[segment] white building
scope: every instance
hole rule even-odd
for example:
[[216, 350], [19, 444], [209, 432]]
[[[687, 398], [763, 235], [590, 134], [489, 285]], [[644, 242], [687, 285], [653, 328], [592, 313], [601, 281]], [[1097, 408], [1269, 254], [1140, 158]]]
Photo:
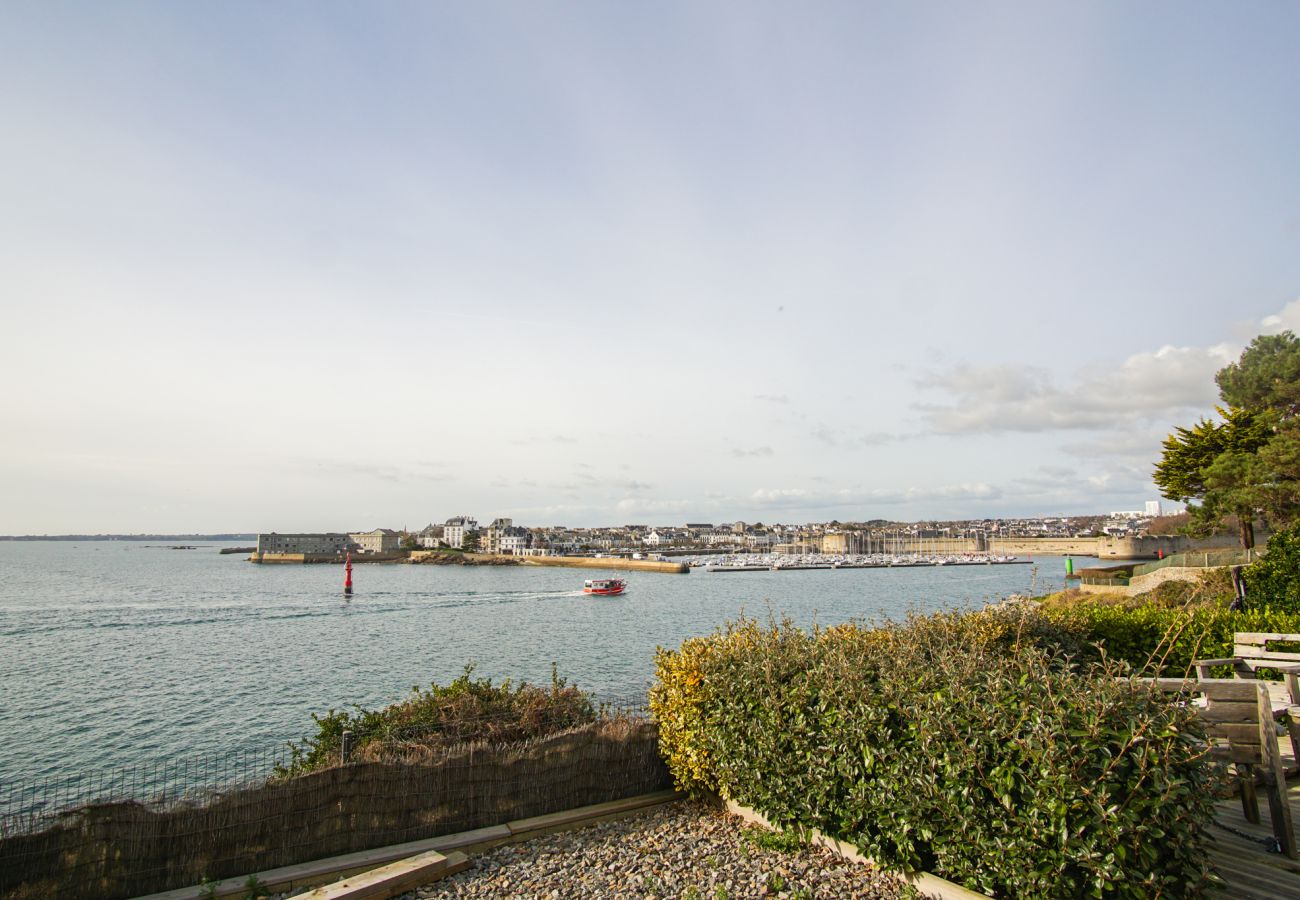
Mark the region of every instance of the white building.
[[1150, 517], [1159, 517], [1162, 515], [1161, 502], [1158, 500], [1150, 500], [1145, 502], [1145, 514]]
[[453, 548], [463, 548], [466, 534], [478, 530], [478, 523], [474, 518], [465, 516], [458, 516], [447, 520], [444, 526], [443, 539], [445, 546]]
[[526, 528], [510, 526], [501, 531], [496, 541], [498, 549], [494, 552], [509, 555], [524, 555], [531, 543], [531, 534]]
[[392, 529], [380, 528], [370, 532], [349, 534], [348, 536], [357, 546], [361, 552], [370, 553], [381, 553], [394, 552], [400, 548], [400, 534]]

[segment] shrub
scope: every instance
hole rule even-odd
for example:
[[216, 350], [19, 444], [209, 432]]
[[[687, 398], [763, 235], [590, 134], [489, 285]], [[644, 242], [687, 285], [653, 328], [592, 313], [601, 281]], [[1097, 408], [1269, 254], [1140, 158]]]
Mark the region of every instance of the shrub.
[[1243, 570], [1248, 607], [1264, 606], [1300, 613], [1300, 524], [1274, 533], [1269, 539], [1266, 554]]
[[[1064, 645], [1072, 652], [1083, 646], [1082, 658], [1100, 659], [1099, 648], [1111, 659], [1125, 662], [1140, 674], [1180, 677], [1191, 672], [1191, 663], [1197, 659], [1220, 658], [1232, 656], [1235, 632], [1300, 632], [1300, 613], [1269, 608], [1251, 608], [1237, 613], [1220, 606], [1205, 605], [1181, 608], [1165, 607], [1147, 603], [1092, 601], [1086, 596], [1072, 603], [1043, 605], [1042, 612], [1060, 631], [1071, 637]], [[1262, 677], [1281, 677], [1276, 672], [1261, 670]], [[1231, 677], [1230, 668], [1224, 667], [1216, 675]]]
[[761, 627], [751, 619], [732, 624], [711, 638], [688, 640], [679, 651], [659, 650], [650, 704], [660, 722], [661, 747], [680, 788], [711, 789], [760, 811], [779, 827], [808, 826], [849, 841], [886, 866], [928, 871], [999, 896], [1146, 896], [1194, 894], [1208, 879], [1205, 826], [1213, 814], [1214, 769], [1201, 754], [1199, 726], [1191, 712], [1117, 677], [1123, 669], [1114, 662], [1098, 662], [1081, 669], [1056, 649], [1075, 640], [1070, 631], [1035, 613], [996, 611], [930, 616], [871, 630], [848, 625], [805, 633], [786, 622]]
[[474, 679], [472, 665], [446, 687], [433, 683], [426, 691], [414, 686], [408, 699], [380, 710], [368, 710], [357, 705], [353, 713], [331, 710], [324, 715], [312, 715], [318, 731], [291, 745], [291, 762], [277, 771], [282, 775], [296, 775], [339, 763], [343, 732], [351, 730], [357, 751], [362, 752], [367, 745], [377, 742], [398, 740], [431, 749], [462, 743], [482, 741], [495, 743], [525, 740], [595, 721], [596, 713], [589, 696], [559, 678], [553, 670], [551, 687], [545, 688], [523, 683], [515, 685], [508, 680], [493, 686], [491, 679]]

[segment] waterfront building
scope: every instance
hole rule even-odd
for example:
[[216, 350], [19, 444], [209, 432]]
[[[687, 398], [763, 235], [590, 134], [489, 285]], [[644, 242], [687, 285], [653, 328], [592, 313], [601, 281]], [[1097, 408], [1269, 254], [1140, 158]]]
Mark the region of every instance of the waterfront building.
[[394, 552], [400, 549], [400, 534], [394, 530], [383, 528], [379, 528], [369, 532], [356, 533], [348, 535], [355, 543], [359, 550], [364, 553], [383, 553]]
[[532, 535], [528, 529], [513, 525], [499, 531], [496, 541], [498, 549], [494, 552], [509, 555], [524, 555], [531, 543]]
[[444, 526], [443, 540], [446, 546], [459, 549], [463, 548], [466, 535], [479, 529], [476, 519], [466, 516], [457, 516], [447, 520]]
[[328, 555], [340, 555], [358, 546], [349, 534], [341, 533], [299, 533], [291, 534], [266, 533], [257, 535], [257, 553], [276, 553]]
[[526, 532], [525, 528], [516, 529], [512, 519], [498, 517], [482, 532], [480, 539], [480, 548], [482, 552], [495, 554], [507, 552], [503, 548], [502, 540], [506, 537], [513, 538], [511, 546], [516, 548], [519, 544], [519, 532]]
[[422, 549], [435, 549], [444, 545], [444, 526], [436, 526], [430, 523], [426, 528], [417, 533], [415, 537], [416, 542]]

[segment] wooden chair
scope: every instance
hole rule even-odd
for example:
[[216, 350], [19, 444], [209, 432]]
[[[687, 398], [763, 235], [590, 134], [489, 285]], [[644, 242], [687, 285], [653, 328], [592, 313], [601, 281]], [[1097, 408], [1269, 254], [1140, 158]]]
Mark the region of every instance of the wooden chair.
[[1291, 642], [1300, 644], [1300, 633], [1234, 633], [1233, 656], [1228, 658], [1197, 660], [1193, 663], [1200, 680], [1212, 679], [1212, 667], [1232, 665], [1235, 679], [1257, 679], [1257, 671], [1262, 668], [1279, 671], [1283, 676], [1285, 696], [1275, 691], [1273, 698], [1273, 717], [1285, 723], [1291, 742], [1296, 763], [1300, 765], [1300, 652], [1269, 649], [1271, 642]]
[[1255, 783], [1257, 774], [1261, 776], [1267, 793], [1273, 832], [1282, 852], [1292, 859], [1299, 859], [1287, 796], [1287, 791], [1270, 696], [1265, 682], [1253, 679], [1211, 679], [1191, 680], [1164, 678], [1160, 679], [1138, 679], [1160, 690], [1187, 695], [1190, 700], [1197, 695], [1204, 696], [1204, 705], [1197, 708], [1211, 742], [1210, 753], [1212, 757], [1234, 765], [1240, 787], [1244, 815], [1249, 822], [1260, 823], [1260, 817]]

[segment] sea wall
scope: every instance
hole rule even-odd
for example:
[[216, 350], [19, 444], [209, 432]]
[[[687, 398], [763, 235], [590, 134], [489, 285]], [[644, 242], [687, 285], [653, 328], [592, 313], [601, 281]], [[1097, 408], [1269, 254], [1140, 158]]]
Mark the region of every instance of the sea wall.
[[989, 538], [988, 552], [1018, 555], [1064, 555], [1095, 556], [1101, 559], [1155, 559], [1190, 550], [1232, 549], [1238, 545], [1234, 536], [1224, 536], [1202, 539], [1194, 539], [1182, 536], [1104, 537], [1055, 538]]
[[[344, 557], [332, 554], [279, 553], [254, 551], [248, 558], [250, 562], [266, 564], [321, 564], [330, 563], [343, 564]], [[407, 555], [405, 551], [390, 553], [357, 553], [352, 556], [352, 561], [357, 564], [364, 563], [396, 562], [406, 559]]]
[[559, 556], [526, 556], [510, 558], [519, 559], [522, 565], [607, 569], [631, 571], [644, 571], [677, 574], [688, 574], [690, 569], [685, 563], [650, 560], [639, 560], [623, 558], [602, 558]]
[[996, 554], [1023, 555], [1068, 555], [1091, 556], [1099, 555], [1098, 543], [1100, 538], [988, 538], [988, 552]]

